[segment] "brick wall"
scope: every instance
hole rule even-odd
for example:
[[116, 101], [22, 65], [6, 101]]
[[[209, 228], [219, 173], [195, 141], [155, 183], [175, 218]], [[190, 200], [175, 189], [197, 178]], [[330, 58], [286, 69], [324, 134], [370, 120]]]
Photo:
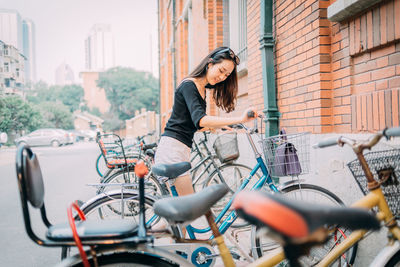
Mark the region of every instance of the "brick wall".
[[[333, 24], [334, 34], [342, 40], [334, 44], [338, 56], [334, 57], [332, 65], [335, 72], [341, 72], [342, 77], [334, 80], [334, 85], [340, 90], [336, 97], [341, 98], [342, 106], [339, 112], [346, 113], [345, 117], [347, 124], [351, 125], [351, 132], [376, 131], [385, 128], [399, 125], [399, 107], [400, 71], [400, 13], [394, 11], [400, 9], [400, 0], [390, 0], [382, 3], [364, 12], [355, 18], [343, 23]], [[339, 98], [335, 103], [340, 104]], [[338, 112], [334, 108], [335, 115]]]
[[286, 128], [288, 132], [309, 131], [316, 133], [332, 132], [332, 101], [330, 52], [330, 23], [326, 17], [326, 11], [329, 1], [307, 0], [298, 1], [278, 0], [275, 4], [275, 14], [274, 19], [276, 35], [276, 75], [278, 104], [279, 110], [282, 114], [280, 126]]
[[254, 106], [262, 115], [262, 111], [264, 108], [263, 85], [262, 70], [261, 53], [259, 40], [260, 38], [260, 1], [248, 1], [247, 10], [247, 41], [248, 55], [247, 64], [248, 74], [247, 81], [248, 95], [247, 106], [242, 107], [240, 106], [238, 107], [241, 111], [249, 106]]
[[[170, 115], [170, 111], [173, 105], [174, 87], [174, 80], [173, 64], [175, 58], [176, 78], [176, 86], [178, 86], [181, 80], [189, 74], [189, 66], [188, 43], [190, 42], [196, 55], [190, 55], [196, 66], [206, 56], [208, 52], [223, 44], [223, 8], [222, 0], [192, 0], [192, 13], [193, 33], [192, 40], [189, 41], [188, 22], [184, 13], [184, 8], [188, 0], [175, 0], [175, 25], [172, 25], [173, 13], [173, 1], [167, 0], [159, 0], [159, 6], [160, 30], [159, 34], [160, 42], [160, 79], [161, 83], [160, 90], [160, 101], [161, 127], [163, 129]], [[215, 115], [218, 111], [208, 93], [208, 114]], [[172, 44], [172, 35], [175, 26], [175, 42]]]
[[333, 1], [312, 0], [292, 1], [276, 0], [275, 5], [276, 55], [276, 75], [279, 110], [282, 114], [280, 125], [291, 131], [310, 131], [316, 133], [373, 131], [400, 124], [398, 116], [400, 79], [398, 75], [400, 71], [400, 13], [393, 11], [400, 8], [400, 0], [385, 1], [344, 22], [332, 24], [327, 18], [327, 8]]

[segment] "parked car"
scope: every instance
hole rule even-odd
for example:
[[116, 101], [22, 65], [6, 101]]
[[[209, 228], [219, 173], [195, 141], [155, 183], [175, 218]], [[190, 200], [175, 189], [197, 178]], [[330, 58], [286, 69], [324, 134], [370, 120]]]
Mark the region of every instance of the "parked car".
[[67, 144], [73, 144], [75, 141], [75, 137], [73, 133], [65, 130], [63, 129], [56, 129], [56, 130], [61, 132], [63, 134], [67, 136]]
[[85, 137], [84, 141], [94, 141], [96, 139], [96, 135], [97, 135], [96, 131], [92, 130], [82, 130], [80, 131]]
[[60, 131], [60, 129], [39, 129], [32, 132], [27, 135], [20, 137], [15, 140], [15, 143], [18, 145], [22, 143], [25, 143], [31, 146], [45, 146], [50, 145], [54, 147], [57, 147], [61, 145], [65, 145], [69, 142], [68, 139], [68, 134], [64, 130]]

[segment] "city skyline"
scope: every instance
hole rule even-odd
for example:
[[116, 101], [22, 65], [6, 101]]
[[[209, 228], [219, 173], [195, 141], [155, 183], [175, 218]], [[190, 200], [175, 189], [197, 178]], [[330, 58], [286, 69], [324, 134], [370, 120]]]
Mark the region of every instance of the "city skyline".
[[23, 0], [6, 1], [0, 0], [0, 7], [17, 11], [22, 17], [31, 19], [35, 25], [36, 37], [36, 63], [37, 69], [36, 73], [37, 81], [42, 80], [50, 84], [55, 84], [54, 74], [57, 67], [63, 62], [71, 66], [74, 73], [79, 73], [86, 70], [85, 63], [85, 41], [91, 28], [96, 24], [109, 24], [115, 37], [115, 66], [131, 67], [137, 70], [150, 72], [158, 78], [158, 69], [157, 4], [156, 0], [143, 2], [138, 0], [131, 1], [125, 0], [108, 1], [104, 0], [89, 0], [85, 1], [73, 0], [62, 0], [58, 1], [42, 0], [33, 1]]

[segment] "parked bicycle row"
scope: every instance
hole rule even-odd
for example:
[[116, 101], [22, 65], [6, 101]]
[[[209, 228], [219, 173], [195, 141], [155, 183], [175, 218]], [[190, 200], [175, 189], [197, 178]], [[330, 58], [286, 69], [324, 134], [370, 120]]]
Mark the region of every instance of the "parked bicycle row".
[[[400, 192], [398, 180], [400, 153], [397, 149], [363, 154], [364, 149], [371, 149], [382, 137], [399, 136], [400, 129], [389, 129], [376, 135], [367, 142], [360, 142], [343, 137], [318, 143], [318, 147], [346, 144], [352, 146], [357, 156], [356, 160], [349, 163], [349, 167], [366, 197], [355, 203], [354, 207], [372, 208], [377, 206], [373, 213], [340, 207], [344, 204], [334, 193], [315, 185], [301, 183], [299, 179], [294, 179], [290, 184], [274, 185], [273, 176], [298, 175], [308, 172], [309, 143], [305, 134], [290, 135], [283, 133], [277, 136], [264, 138], [260, 132], [264, 158], [259, 152], [253, 138], [258, 129], [239, 124], [232, 127], [244, 131], [257, 163], [253, 168], [234, 163], [236, 151], [230, 152], [226, 161], [209, 149], [207, 133], [193, 145], [192, 163], [153, 165], [155, 144], [146, 144], [141, 139], [132, 151], [126, 151], [121, 139], [113, 134], [98, 135], [97, 140], [109, 172], [101, 178], [101, 183], [97, 184], [97, 195], [80, 206], [73, 206], [80, 212], [74, 216], [70, 211], [70, 225], [75, 220], [78, 228], [74, 237], [68, 225], [52, 226], [46, 216], [43, 200], [43, 184], [38, 159], [28, 146], [23, 145], [18, 148], [17, 159], [17, 169], [27, 233], [36, 243], [48, 246], [63, 246], [62, 257], [68, 257], [61, 263], [69, 265], [73, 261], [79, 262], [86, 257], [72, 256], [70, 248], [77, 246], [92, 246], [87, 256], [94, 267], [106, 258], [112, 261], [145, 261], [154, 266], [163, 263], [183, 265], [210, 266], [221, 255], [227, 265], [232, 264], [230, 257], [245, 259], [254, 265], [273, 266], [287, 257], [292, 266], [296, 266], [297, 259], [308, 251], [308, 255], [300, 259], [302, 266], [321, 265], [352, 265], [357, 251], [357, 241], [368, 235], [368, 231], [376, 229], [383, 225], [389, 228], [388, 244], [376, 258], [373, 266], [395, 266], [400, 260], [399, 230], [396, 220], [400, 210], [398, 199]], [[195, 173], [201, 169], [200, 176], [193, 175], [193, 187], [199, 192], [192, 196], [180, 197], [170, 181], [190, 169]], [[228, 248], [223, 244], [222, 235], [231, 227], [238, 227], [251, 234], [251, 251], [245, 251], [239, 242]], [[44, 224], [49, 227], [45, 240], [41, 240], [33, 232], [29, 221], [28, 200], [33, 207], [40, 208]], [[206, 213], [210, 227], [198, 227], [187, 223]], [[169, 235], [175, 242], [168, 245], [157, 245], [158, 239]], [[199, 243], [196, 235], [209, 232], [209, 238]], [[231, 132], [220, 136], [228, 137], [228, 142], [234, 140], [237, 132]], [[270, 259], [270, 252], [280, 246], [284, 249]], [[119, 219], [117, 224], [111, 224], [110, 219]], [[316, 204], [311, 206], [300, 203], [303, 201]], [[248, 193], [247, 190], [256, 190], [261, 193]], [[267, 229], [269, 234], [256, 234]], [[172, 194], [173, 198], [159, 197]], [[223, 148], [214, 144], [214, 150]], [[93, 219], [84, 223], [83, 218]]]

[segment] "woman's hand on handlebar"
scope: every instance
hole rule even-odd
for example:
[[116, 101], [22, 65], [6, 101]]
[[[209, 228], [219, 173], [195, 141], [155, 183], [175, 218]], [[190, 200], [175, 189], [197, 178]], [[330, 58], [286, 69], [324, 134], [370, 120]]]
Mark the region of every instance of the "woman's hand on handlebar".
[[252, 107], [247, 109], [243, 112], [242, 119], [242, 123], [248, 122], [256, 118], [257, 118], [258, 115], [256, 109]]

